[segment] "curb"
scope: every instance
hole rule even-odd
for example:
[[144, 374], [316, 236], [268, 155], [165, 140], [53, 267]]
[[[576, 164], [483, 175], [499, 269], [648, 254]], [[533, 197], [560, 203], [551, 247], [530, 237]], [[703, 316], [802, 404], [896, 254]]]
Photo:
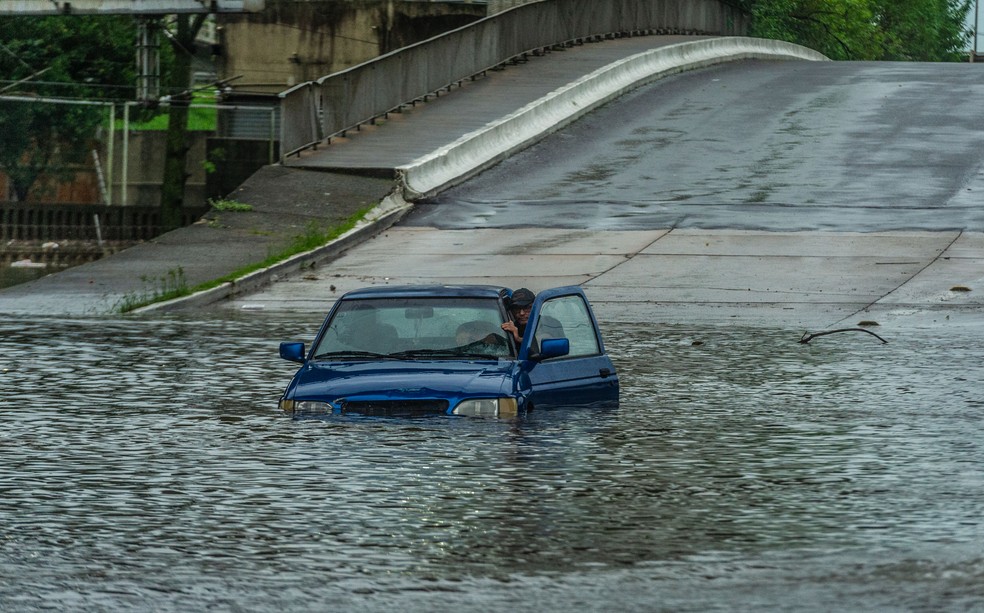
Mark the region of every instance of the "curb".
[[283, 275], [294, 273], [316, 262], [336, 257], [348, 249], [367, 240], [384, 231], [400, 220], [413, 206], [404, 200], [398, 192], [393, 192], [374, 208], [350, 230], [323, 246], [298, 254], [265, 268], [247, 274], [233, 281], [186, 296], [148, 305], [131, 311], [134, 314], [159, 313], [191, 308], [200, 308], [263, 287]]
[[398, 186], [407, 202], [432, 196], [479, 173], [555, 131], [559, 130], [589, 112], [629, 91], [673, 74], [726, 62], [747, 59], [767, 59], [829, 61], [827, 57], [811, 49], [787, 42], [745, 37], [724, 37], [698, 41], [679, 43], [642, 52], [601, 68], [527, 105], [513, 113], [486, 125], [433, 152], [396, 169]]

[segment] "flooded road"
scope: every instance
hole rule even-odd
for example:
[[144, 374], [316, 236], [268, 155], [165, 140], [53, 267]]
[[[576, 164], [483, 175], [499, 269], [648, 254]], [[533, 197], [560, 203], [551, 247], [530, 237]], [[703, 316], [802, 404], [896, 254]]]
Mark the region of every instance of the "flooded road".
[[0, 331], [0, 610], [380, 611], [535, 610], [971, 610], [984, 603], [984, 452], [980, 430], [984, 369], [979, 360], [982, 332], [966, 328], [958, 335], [915, 329], [894, 334], [886, 345], [864, 334], [834, 334], [799, 345], [799, 331], [727, 327], [625, 326], [604, 329], [622, 378], [622, 407], [612, 411], [563, 410], [535, 413], [515, 422], [450, 418], [402, 419], [341, 418], [293, 421], [276, 412], [276, 400], [294, 367], [276, 356], [279, 340], [310, 340], [319, 322], [309, 317], [255, 314], [250, 318], [6, 319]]

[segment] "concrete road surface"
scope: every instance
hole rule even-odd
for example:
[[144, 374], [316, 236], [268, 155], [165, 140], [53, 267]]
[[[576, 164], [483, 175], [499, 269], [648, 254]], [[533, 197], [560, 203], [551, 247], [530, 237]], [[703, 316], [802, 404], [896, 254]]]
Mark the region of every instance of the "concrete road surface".
[[324, 311], [341, 292], [365, 285], [436, 282], [488, 282], [539, 289], [562, 284], [582, 284], [603, 319], [625, 321], [728, 323], [820, 329], [876, 322], [882, 326], [984, 324], [984, 221], [978, 195], [983, 193], [984, 131], [977, 129], [979, 100], [984, 99], [984, 68], [966, 64], [839, 63], [752, 61], [723, 65], [665, 79], [623, 97], [464, 184], [416, 207], [405, 221], [335, 261], [221, 306], [234, 309]]

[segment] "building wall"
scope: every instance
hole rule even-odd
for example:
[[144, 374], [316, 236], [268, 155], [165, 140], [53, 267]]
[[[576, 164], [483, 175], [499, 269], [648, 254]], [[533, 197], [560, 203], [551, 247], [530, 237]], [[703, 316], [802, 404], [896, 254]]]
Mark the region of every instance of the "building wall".
[[[126, 186], [126, 200], [121, 196], [124, 184], [122, 152], [124, 148], [122, 139], [126, 137], [121, 131], [116, 134], [115, 152], [117, 152], [113, 175], [113, 203], [142, 206], [156, 206], [160, 205], [161, 187], [163, 179], [166, 131], [131, 131], [129, 135]], [[205, 192], [206, 174], [204, 164], [206, 157], [207, 138], [212, 134], [208, 132], [190, 132], [189, 136], [190, 146], [186, 162], [186, 171], [188, 178], [185, 188], [185, 206], [202, 206], [206, 199]]]
[[228, 83], [233, 92], [275, 94], [295, 85], [353, 66], [388, 52], [462, 26], [486, 16], [488, 4], [460, 2], [415, 2], [388, 0], [319, 1], [315, 0], [267, 0], [267, 8], [259, 14], [224, 14], [216, 17], [218, 43], [215, 48], [219, 80], [240, 77]]
[[488, 5], [488, 12], [490, 15], [496, 13], [524, 4], [527, 4], [538, 0], [489, 0]]
[[[100, 192], [97, 175], [94, 168], [87, 168], [80, 165], [69, 170], [67, 175], [41, 177], [31, 192], [28, 198], [28, 202], [50, 202], [87, 204], [100, 202]], [[0, 169], [0, 200], [7, 201], [12, 201], [15, 193], [8, 176]]]

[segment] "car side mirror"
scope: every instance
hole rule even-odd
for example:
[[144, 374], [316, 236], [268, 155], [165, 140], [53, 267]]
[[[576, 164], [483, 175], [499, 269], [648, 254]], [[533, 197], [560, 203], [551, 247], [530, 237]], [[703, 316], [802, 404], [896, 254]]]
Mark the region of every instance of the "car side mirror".
[[541, 360], [565, 356], [570, 353], [570, 343], [568, 338], [553, 338], [551, 339], [545, 339], [540, 342], [540, 349], [537, 358]]
[[302, 363], [305, 361], [305, 350], [304, 343], [298, 342], [282, 342], [279, 349], [280, 357], [286, 360]]

